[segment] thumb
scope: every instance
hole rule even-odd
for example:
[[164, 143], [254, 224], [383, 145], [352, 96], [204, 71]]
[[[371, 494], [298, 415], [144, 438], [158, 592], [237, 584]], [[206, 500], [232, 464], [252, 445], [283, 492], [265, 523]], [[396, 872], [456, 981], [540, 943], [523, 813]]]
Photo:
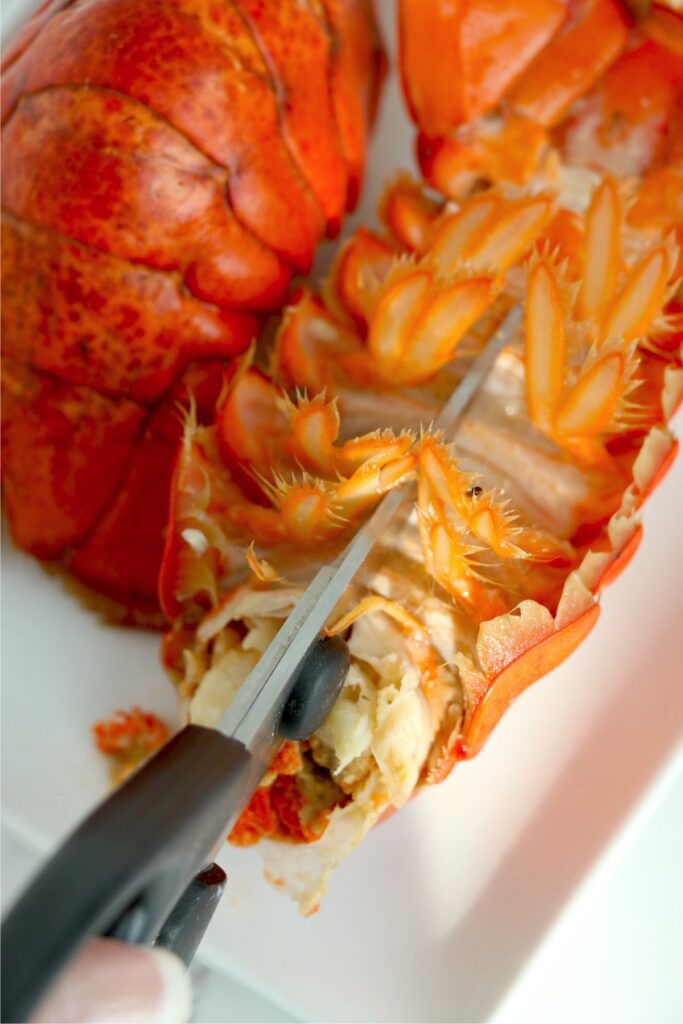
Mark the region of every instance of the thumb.
[[93, 939], [85, 946], [38, 1005], [32, 1018], [32, 1024], [132, 1024], [137, 1021], [146, 1024], [180, 1024], [188, 1020], [191, 1008], [191, 987], [185, 968], [177, 957], [165, 950], [140, 947], [109, 939]]

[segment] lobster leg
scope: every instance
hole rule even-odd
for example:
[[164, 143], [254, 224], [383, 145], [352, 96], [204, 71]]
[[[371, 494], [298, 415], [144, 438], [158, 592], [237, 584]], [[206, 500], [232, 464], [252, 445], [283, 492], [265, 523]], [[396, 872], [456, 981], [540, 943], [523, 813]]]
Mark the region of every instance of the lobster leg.
[[495, 295], [494, 275], [484, 273], [442, 284], [426, 269], [403, 270], [398, 267], [389, 277], [381, 299], [374, 311], [369, 328], [368, 347], [380, 375], [388, 380], [399, 380], [404, 383], [418, 383], [429, 378], [451, 358], [458, 343], [466, 331], [490, 305]]
[[525, 311], [526, 360], [526, 384], [527, 402], [531, 420], [544, 432], [552, 431], [555, 414], [563, 394], [566, 359], [566, 346], [563, 308], [560, 290], [549, 262], [541, 258], [529, 273]]
[[600, 321], [615, 293], [621, 269], [621, 206], [616, 185], [611, 179], [605, 179], [596, 190], [592, 198], [586, 217], [583, 251], [583, 272], [577, 302], [577, 314], [580, 319]]

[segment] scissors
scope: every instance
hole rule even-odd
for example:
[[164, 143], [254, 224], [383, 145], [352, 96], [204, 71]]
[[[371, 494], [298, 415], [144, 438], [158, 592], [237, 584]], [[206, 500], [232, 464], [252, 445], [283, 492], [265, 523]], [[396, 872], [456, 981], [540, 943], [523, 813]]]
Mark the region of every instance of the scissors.
[[[388, 494], [334, 562], [320, 569], [214, 728], [188, 724], [84, 820], [49, 860], [10, 911], [2, 925], [2, 1020], [24, 1021], [61, 970], [90, 936], [109, 936], [131, 943], [156, 944], [173, 950], [189, 965], [223, 892], [227, 877], [212, 859], [262, 779], [283, 741], [307, 739], [328, 715], [343, 686], [350, 663], [349, 649], [342, 637], [324, 637], [324, 624], [389, 523], [409, 514], [413, 497], [401, 488]], [[500, 352], [510, 341], [522, 318], [519, 306], [510, 311], [453, 392], [434, 425], [451, 436], [487, 376]]]

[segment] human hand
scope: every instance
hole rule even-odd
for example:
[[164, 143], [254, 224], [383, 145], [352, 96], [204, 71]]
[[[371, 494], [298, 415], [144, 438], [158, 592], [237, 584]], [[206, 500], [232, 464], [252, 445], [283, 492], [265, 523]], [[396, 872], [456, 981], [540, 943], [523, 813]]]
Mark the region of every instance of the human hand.
[[84, 947], [40, 1002], [32, 1018], [32, 1024], [130, 1024], [137, 1021], [146, 1024], [181, 1024], [189, 1019], [191, 1007], [191, 987], [184, 965], [176, 956], [165, 950], [131, 945], [112, 939], [93, 939]]

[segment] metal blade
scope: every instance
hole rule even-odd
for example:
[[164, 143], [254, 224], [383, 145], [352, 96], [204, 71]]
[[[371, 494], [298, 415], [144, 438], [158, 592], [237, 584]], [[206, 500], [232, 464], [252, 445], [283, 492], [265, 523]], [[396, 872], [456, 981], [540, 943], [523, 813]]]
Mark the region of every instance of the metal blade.
[[[277, 745], [276, 728], [290, 685], [310, 648], [321, 632], [330, 614], [388, 525], [404, 504], [412, 504], [413, 498], [402, 488], [388, 494], [379, 504], [371, 516], [335, 561], [319, 570], [217, 724], [217, 729], [238, 740], [267, 764]], [[500, 352], [510, 341], [521, 319], [521, 307], [515, 307], [509, 313], [450, 397], [435, 422], [435, 428], [451, 434], [486, 378]]]

